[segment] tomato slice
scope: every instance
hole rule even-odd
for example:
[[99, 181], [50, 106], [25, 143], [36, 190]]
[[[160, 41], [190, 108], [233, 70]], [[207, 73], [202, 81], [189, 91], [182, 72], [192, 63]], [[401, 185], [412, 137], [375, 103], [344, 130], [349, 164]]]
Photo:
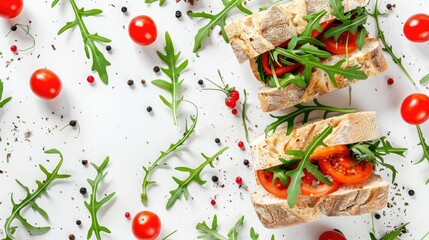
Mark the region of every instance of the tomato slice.
[[[320, 41], [326, 45], [324, 48], [331, 53], [340, 55], [341, 54], [352, 53], [358, 50], [358, 45], [357, 47], [356, 40], [358, 35], [358, 31], [357, 31], [353, 34], [347, 31], [347, 32], [342, 33], [338, 39], [338, 41], [335, 41], [334, 37], [328, 38], [327, 39], [323, 37], [323, 34], [320, 38]], [[347, 40], [348, 37], [348, 42]]]
[[[336, 20], [335, 18], [333, 19], [323, 22], [320, 24], [322, 28], [322, 32], [327, 28], [330, 24]], [[317, 38], [320, 34], [321, 32], [317, 31], [318, 30], [313, 30], [312, 33], [312, 38]]]
[[271, 172], [262, 170], [258, 170], [257, 172], [257, 176], [263, 188], [268, 192], [278, 197], [283, 199], [287, 199], [287, 193], [286, 191], [289, 185], [290, 181], [285, 185], [281, 183], [282, 182], [278, 179], [277, 178], [274, 184], [272, 183], [274, 174]]
[[[295, 65], [286, 65], [284, 66], [278, 63], [273, 63], [277, 66], [274, 67], [276, 76], [280, 76], [285, 74], [293, 70], [299, 66], [301, 65], [298, 63], [293, 64]], [[265, 52], [262, 56], [262, 65], [265, 72], [269, 75], [273, 76], [272, 69], [271, 71], [271, 67], [269, 64], [269, 52]]]
[[325, 184], [321, 182], [310, 173], [305, 170], [304, 169], [305, 176], [303, 177], [302, 186], [301, 184], [302, 195], [309, 196], [317, 197], [324, 196], [335, 191], [340, 187], [341, 183], [335, 180], [332, 180], [332, 185]]
[[362, 183], [366, 181], [370, 177], [373, 170], [373, 165], [366, 161], [362, 161], [355, 165], [356, 161], [348, 156], [338, 156], [340, 157], [325, 158], [319, 160], [319, 165], [321, 169], [322, 173], [330, 176], [334, 179], [342, 183], [349, 184], [353, 184]]
[[311, 156], [310, 155], [311, 162], [316, 162], [320, 160], [320, 159], [336, 157], [341, 156], [350, 156], [350, 153], [348, 148], [344, 145], [334, 145], [336, 146], [331, 146], [315, 150]]

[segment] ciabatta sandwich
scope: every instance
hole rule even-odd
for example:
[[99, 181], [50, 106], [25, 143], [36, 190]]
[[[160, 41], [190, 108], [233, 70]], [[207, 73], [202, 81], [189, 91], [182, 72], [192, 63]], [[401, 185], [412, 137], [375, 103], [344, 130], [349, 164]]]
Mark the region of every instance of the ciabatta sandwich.
[[300, 103], [305, 103], [334, 90], [348, 86], [356, 81], [375, 76], [387, 69], [379, 39], [369, 38], [364, 26], [368, 16], [364, 6], [368, 5], [368, 0], [294, 0], [288, 3], [277, 5], [244, 18], [233, 21], [225, 27], [226, 32], [233, 50], [240, 63], [249, 60], [251, 67], [256, 78], [265, 85], [259, 89], [259, 97], [261, 105], [263, 111], [267, 112], [290, 107]]

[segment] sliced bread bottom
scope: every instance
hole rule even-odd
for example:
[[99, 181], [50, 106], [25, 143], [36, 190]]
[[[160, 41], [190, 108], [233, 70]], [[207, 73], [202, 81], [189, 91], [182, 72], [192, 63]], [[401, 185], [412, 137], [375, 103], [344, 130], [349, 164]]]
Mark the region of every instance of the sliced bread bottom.
[[281, 228], [318, 220], [320, 215], [333, 216], [344, 216], [359, 215], [379, 210], [386, 206], [388, 198], [389, 183], [385, 181], [378, 175], [374, 174], [365, 182], [361, 184], [342, 185], [337, 191], [326, 196], [318, 197], [300, 196], [295, 206], [291, 209], [287, 204], [287, 200], [276, 197], [264, 190], [262, 186], [258, 185], [256, 190], [251, 195], [251, 199], [258, 217], [264, 226], [268, 228]]

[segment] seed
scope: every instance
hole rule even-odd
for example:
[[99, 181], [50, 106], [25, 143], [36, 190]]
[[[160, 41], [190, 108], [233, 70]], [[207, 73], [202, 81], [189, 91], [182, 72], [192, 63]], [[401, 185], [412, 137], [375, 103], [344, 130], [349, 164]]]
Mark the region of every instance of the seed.
[[85, 167], [88, 163], [88, 160], [82, 160], [82, 163]]
[[201, 78], [199, 81], [198, 79], [198, 84], [201, 85], [205, 84], [204, 83], [204, 82]]
[[131, 213], [127, 212], [125, 214], [125, 218], [129, 219], [131, 215], [129, 214]]
[[182, 16], [182, 12], [179, 10], [178, 9], [175, 13], [176, 18], [180, 18]]
[[121, 8], [121, 12], [125, 13], [126, 11], [127, 13], [127, 6], [126, 8], [125, 6]]
[[76, 239], [75, 236], [76, 235], [70, 234], [69, 236], [69, 240], [75, 240]]
[[219, 138], [215, 138], [215, 143], [219, 144], [220, 143], [220, 139]]
[[245, 159], [243, 162], [243, 164], [247, 166], [248, 164], [249, 166], [249, 160]]
[[414, 196], [415, 195], [415, 191], [411, 189], [408, 191], [408, 193], [410, 196]]
[[239, 148], [244, 148], [244, 144], [243, 141], [239, 141], [238, 144], [237, 144]]
[[381, 217], [381, 215], [377, 213], [373, 216], [377, 219], [380, 219]]
[[12, 52], [16, 52], [17, 50], [17, 46], [16, 45], [12, 45], [10, 48], [10, 49]]
[[160, 71], [160, 67], [159, 66], [155, 66], [153, 69], [154, 72], [157, 73]]
[[79, 190], [82, 195], [85, 195], [87, 193], [87, 189], [85, 187], [81, 187], [80, 190]]
[[134, 84], [134, 81], [130, 79], [130, 80], [127, 81], [127, 83], [130, 87], [131, 86]]
[[16, 25], [12, 25], [14, 26], [11, 26], [11, 31], [16, 31], [17, 30], [17, 26]]
[[109, 45], [107, 45], [106, 48], [107, 51], [111, 51], [112, 49], [113, 48]]
[[211, 202], [210, 202], [212, 206], [215, 206], [216, 205], [216, 201], [213, 199], [212, 198]]
[[231, 112], [233, 115], [237, 115], [238, 111], [238, 110], [234, 108], [234, 109], [231, 110]]
[[77, 125], [77, 121], [75, 120], [71, 120], [69, 123], [70, 126], [75, 127]]
[[218, 182], [218, 180], [219, 180], [217, 176], [212, 176], [212, 178], [211, 178], [213, 182]]
[[242, 178], [238, 176], [237, 178], [236, 176], [235, 182], [240, 185], [244, 182], [243, 181]]
[[152, 107], [150, 106], [149, 106], [146, 108], [147, 112], [151, 112], [152, 111]]
[[81, 224], [81, 220], [77, 220], [76, 223], [79, 227]]
[[92, 83], [94, 82], [94, 77], [91, 75], [87, 77], [87, 82]]

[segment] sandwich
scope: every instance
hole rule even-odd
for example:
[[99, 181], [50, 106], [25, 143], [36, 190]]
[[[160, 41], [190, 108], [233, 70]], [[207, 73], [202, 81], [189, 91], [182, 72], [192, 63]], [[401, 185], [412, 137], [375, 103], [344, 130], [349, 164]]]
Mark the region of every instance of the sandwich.
[[364, 8], [370, 0], [294, 0], [288, 3], [276, 5], [264, 10], [234, 21], [225, 27], [229, 42], [235, 55], [241, 64], [248, 59], [255, 77], [264, 85], [259, 90], [259, 98], [262, 110], [266, 112], [287, 108], [302, 103], [308, 102], [322, 95], [335, 90], [346, 87], [360, 80], [375, 76], [385, 71], [387, 67], [378, 38], [369, 38], [364, 26], [369, 16]]
[[377, 164], [389, 167], [394, 177], [396, 173], [393, 166], [385, 162], [381, 156], [393, 153], [402, 156], [407, 149], [395, 148], [384, 137], [380, 138], [375, 112], [357, 112], [311, 122], [295, 128], [287, 136], [287, 128], [279, 129], [268, 137], [261, 135], [252, 141], [251, 148], [253, 161], [252, 166], [256, 179], [257, 185], [250, 195], [257, 215], [264, 226], [268, 228], [281, 228], [313, 221], [319, 219], [320, 215], [331, 216], [342, 216], [359, 215], [376, 211], [385, 207], [388, 201], [389, 183], [376, 174], [374, 169]]

